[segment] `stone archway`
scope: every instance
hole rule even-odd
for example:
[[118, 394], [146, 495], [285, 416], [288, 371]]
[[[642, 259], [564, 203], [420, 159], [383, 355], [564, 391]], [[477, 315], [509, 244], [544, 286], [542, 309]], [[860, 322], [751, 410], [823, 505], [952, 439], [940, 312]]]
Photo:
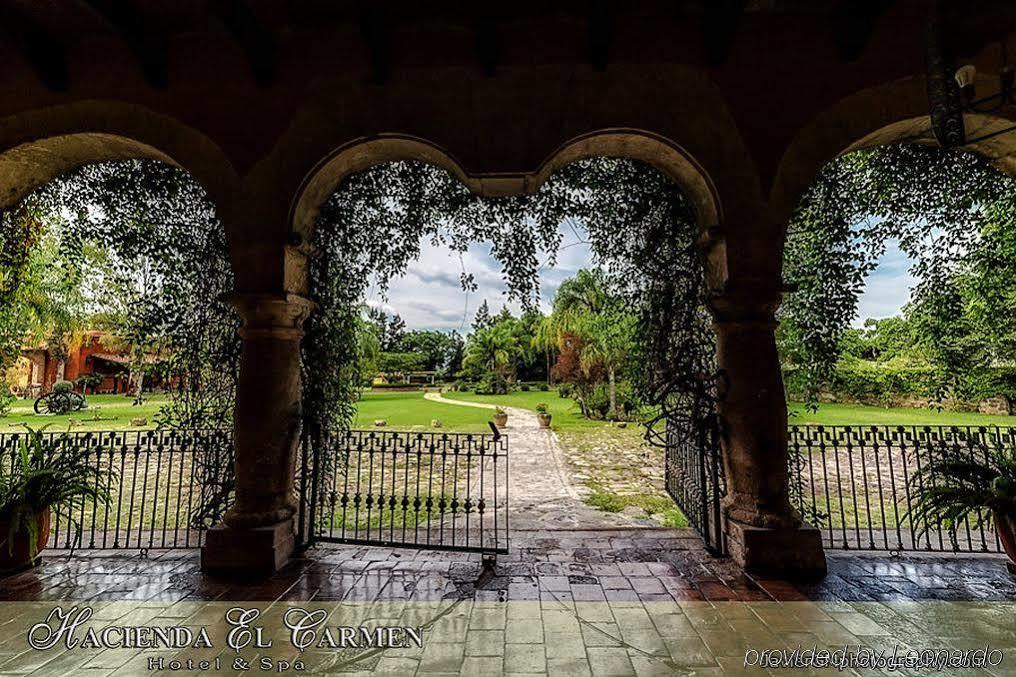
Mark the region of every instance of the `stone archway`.
[[714, 231], [724, 218], [721, 200], [712, 179], [700, 163], [676, 142], [651, 132], [618, 128], [591, 132], [568, 141], [549, 154], [539, 167], [530, 173], [503, 175], [470, 174], [448, 151], [424, 139], [402, 135], [386, 135], [351, 143], [322, 159], [300, 186], [290, 208], [291, 244], [286, 251], [286, 272], [287, 290], [305, 290], [307, 246], [311, 239], [314, 221], [322, 204], [338, 187], [345, 177], [385, 162], [404, 160], [417, 160], [443, 168], [475, 194], [490, 197], [534, 193], [561, 167], [581, 159], [596, 157], [630, 158], [652, 165], [675, 182], [692, 203], [704, 244], [721, 246], [707, 248], [707, 265], [710, 284], [718, 288], [726, 277], [725, 247], [715, 240]]
[[[538, 192], [555, 171], [563, 169], [567, 164], [593, 158], [632, 158], [644, 167], [635, 176], [654, 175], [645, 185], [661, 187], [658, 196], [671, 196], [680, 188], [684, 198], [675, 202], [669, 197], [664, 198], [674, 211], [664, 210], [668, 214], [680, 214], [681, 228], [664, 232], [658, 222], [654, 231], [660, 243], [680, 241], [679, 249], [686, 253], [671, 260], [683, 262], [701, 231], [715, 225], [720, 209], [709, 179], [689, 156], [678, 147], [652, 135], [615, 130], [600, 133], [574, 140], [553, 154], [539, 170], [517, 182], [529, 194]], [[600, 513], [580, 500], [573, 484], [559, 472], [548, 476], [540, 475], [550, 462], [561, 471], [563, 453], [553, 434], [539, 429], [535, 412], [515, 409], [509, 426], [512, 455], [511, 467], [516, 489], [512, 490], [514, 516], [516, 508], [521, 522], [531, 529], [537, 524], [559, 528], [581, 524], [601, 526], [623, 524], [630, 516], [612, 516], [610, 511]], [[342, 183], [342, 177], [351, 175], [350, 167], [365, 169], [385, 161], [397, 161], [408, 154], [421, 162], [422, 158], [433, 158], [430, 164], [445, 169], [451, 177], [445, 176], [442, 181], [448, 183], [460, 182], [475, 194], [491, 187], [482, 185], [483, 177], [472, 182], [446, 154], [436, 152], [433, 146], [416, 140], [397, 139], [381, 140], [341, 152], [325, 163], [335, 162], [321, 186], [355, 186], [359, 182]], [[630, 488], [641, 479], [646, 479], [645, 492], [657, 500], [665, 500], [662, 449], [656, 449], [659, 459], [658, 486], [648, 487], [649, 477], [636, 467], [614, 486], [624, 493], [633, 493]], [[375, 179], [364, 182], [371, 187], [367, 195], [368, 200], [384, 200], [383, 196], [402, 192], [385, 190]], [[314, 241], [319, 261], [334, 253], [327, 241], [318, 239], [327, 229], [320, 228]], [[635, 433], [631, 441], [648, 457], [649, 453], [640, 443], [639, 426], [632, 425], [629, 431]], [[314, 279], [319, 286], [322, 279], [349, 279], [339, 271], [327, 275], [315, 274]], [[332, 224], [347, 224], [359, 221], [347, 207], [346, 219], [333, 219]], [[298, 199], [297, 208], [302, 224], [309, 212], [300, 208], [307, 205]], [[631, 240], [640, 240], [637, 226], [629, 225], [625, 232], [632, 234]], [[312, 189], [322, 201], [330, 196], [318, 185]], [[598, 237], [611, 238], [610, 228], [598, 230]], [[619, 195], [629, 192], [621, 184], [613, 183]], [[320, 355], [310, 359], [311, 363], [331, 361]], [[701, 303], [698, 286], [695, 293], [687, 296]], [[394, 233], [388, 225], [378, 224], [384, 233]], [[308, 290], [317, 298], [322, 287]], [[615, 167], [628, 165], [608, 161], [605, 165]], [[704, 342], [705, 352], [711, 352], [711, 342]], [[689, 184], [695, 194], [687, 196]], [[675, 223], [662, 218], [664, 224]], [[313, 185], [318, 176], [307, 183]], [[642, 515], [647, 521], [649, 513]]]
[[[818, 116], [795, 136], [780, 161], [770, 193], [770, 204], [775, 220], [785, 225], [798, 200], [824, 165], [837, 157], [853, 151], [896, 143], [937, 144], [932, 133], [924, 77], [914, 77], [856, 93]], [[1001, 171], [1016, 176], [1016, 131], [970, 143], [957, 149], [977, 153], [988, 159]], [[964, 115], [968, 138], [976, 139], [1012, 126], [1014, 119], [997, 115], [970, 113]]]
[[0, 207], [9, 207], [36, 188], [81, 165], [98, 162], [131, 159], [155, 159], [183, 168], [198, 180], [217, 204], [229, 205], [238, 182], [238, 176], [223, 152], [205, 136], [181, 122], [138, 106], [106, 101], [88, 101], [37, 110], [0, 120]]

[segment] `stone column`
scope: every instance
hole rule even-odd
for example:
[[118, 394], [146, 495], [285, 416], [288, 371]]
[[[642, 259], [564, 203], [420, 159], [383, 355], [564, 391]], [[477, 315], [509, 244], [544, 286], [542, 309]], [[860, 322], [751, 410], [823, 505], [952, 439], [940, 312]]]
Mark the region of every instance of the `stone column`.
[[313, 302], [293, 294], [238, 294], [230, 299], [244, 320], [240, 333], [243, 342], [234, 423], [236, 492], [234, 505], [224, 517], [223, 524], [209, 530], [202, 553], [202, 568], [207, 571], [224, 571], [236, 574], [264, 575], [275, 571], [288, 559], [294, 548], [294, 517], [296, 510], [294, 487], [295, 466], [299, 450], [301, 419], [301, 386], [300, 341], [303, 335], [302, 325], [313, 308]]
[[775, 312], [781, 300], [781, 292], [770, 285], [757, 282], [727, 287], [710, 300], [717, 343], [717, 361], [723, 377], [718, 408], [721, 420], [721, 443], [727, 486], [724, 510], [727, 521], [728, 543], [731, 557], [749, 571], [805, 576], [824, 575], [826, 564], [819, 531], [804, 523], [792, 508], [789, 496], [787, 430], [787, 406], [775, 336]]

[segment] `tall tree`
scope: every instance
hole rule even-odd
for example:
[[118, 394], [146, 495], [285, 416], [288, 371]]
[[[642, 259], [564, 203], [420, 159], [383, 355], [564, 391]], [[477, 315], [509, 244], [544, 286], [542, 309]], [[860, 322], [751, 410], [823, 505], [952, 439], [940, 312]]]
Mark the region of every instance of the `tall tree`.
[[493, 319], [490, 313], [488, 303], [485, 298], [476, 313], [472, 325], [472, 331], [475, 332], [491, 327], [493, 324]]

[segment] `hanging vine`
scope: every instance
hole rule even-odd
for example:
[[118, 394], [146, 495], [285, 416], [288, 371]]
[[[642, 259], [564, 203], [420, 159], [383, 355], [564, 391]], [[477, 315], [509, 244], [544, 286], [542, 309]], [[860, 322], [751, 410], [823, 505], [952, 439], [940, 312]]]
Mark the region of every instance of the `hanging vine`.
[[[156, 417], [162, 428], [219, 428], [231, 425], [239, 360], [238, 318], [220, 297], [234, 288], [224, 230], [206, 193], [186, 172], [161, 162], [136, 160], [86, 165], [63, 176], [27, 196], [16, 209], [3, 213], [2, 254], [7, 265], [0, 290], [0, 364], [6, 367], [18, 358], [25, 336], [33, 329], [46, 331], [49, 344], [61, 350], [79, 329], [105, 329], [138, 373], [157, 368], [169, 385], [168, 400]], [[190, 517], [196, 523], [209, 523], [220, 513], [232, 484], [232, 450], [227, 446], [201, 445], [195, 456], [195, 479], [204, 487], [218, 487], [215, 491], [203, 492], [201, 504]], [[38, 255], [42, 245], [52, 246], [41, 259]]]
[[[419, 255], [422, 240], [446, 246], [452, 254], [464, 252], [471, 242], [490, 243], [492, 256], [499, 262], [509, 298], [530, 309], [538, 298], [540, 261], [554, 262], [561, 242], [560, 223], [571, 219], [586, 228], [595, 262], [604, 267], [614, 288], [638, 312], [642, 369], [634, 376], [643, 401], [656, 412], [647, 425], [647, 438], [656, 445], [665, 443], [657, 422], [665, 418], [712, 416], [713, 339], [704, 305], [705, 293], [703, 269], [694, 245], [697, 234], [693, 212], [675, 185], [649, 165], [630, 160], [602, 158], [576, 162], [558, 171], [535, 195], [487, 199], [474, 196], [445, 171], [419, 162], [397, 162], [378, 166], [349, 177], [323, 207], [315, 231], [316, 256], [311, 267], [311, 287], [319, 311], [309, 320], [303, 362], [315, 368], [305, 375], [305, 428], [322, 443], [327, 435], [350, 425], [361, 383], [359, 347], [356, 338], [362, 301], [371, 278], [383, 288]], [[464, 271], [460, 280], [465, 290], [475, 287], [470, 273]]]
[[[969, 335], [963, 297], [958, 286], [972, 266], [1005, 271], [1016, 271], [1016, 249], [1009, 234], [1016, 228], [1016, 184], [977, 155], [918, 145], [896, 145], [852, 153], [827, 165], [805, 193], [790, 223], [785, 254], [785, 280], [794, 291], [781, 308], [780, 341], [784, 359], [796, 370], [812, 404], [829, 381], [840, 354], [840, 341], [855, 316], [868, 277], [892, 240], [909, 259], [915, 284], [906, 310], [922, 325], [923, 346], [934, 355], [938, 402], [950, 393], [963, 392], [965, 376], [975, 369], [1000, 359], [1013, 359], [995, 350], [976, 350], [963, 338]], [[992, 289], [981, 289], [981, 317], [1010, 318], [1011, 281], [997, 280]], [[996, 334], [1015, 334], [1011, 321]], [[992, 277], [980, 275], [978, 285]]]

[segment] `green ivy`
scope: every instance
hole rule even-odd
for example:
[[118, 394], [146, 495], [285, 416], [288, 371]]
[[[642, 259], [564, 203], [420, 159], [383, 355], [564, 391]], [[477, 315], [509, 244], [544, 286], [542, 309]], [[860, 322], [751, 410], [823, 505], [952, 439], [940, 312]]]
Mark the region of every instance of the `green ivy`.
[[[784, 360], [797, 372], [796, 377], [812, 403], [833, 378], [845, 335], [856, 314], [865, 283], [891, 239], [911, 261], [911, 273], [917, 281], [905, 312], [916, 327], [915, 348], [928, 355], [935, 368], [934, 399], [965, 391], [964, 374], [1015, 358], [998, 333], [993, 337], [977, 334], [986, 317], [1005, 318], [999, 322], [1013, 336], [1011, 279], [996, 278], [989, 289], [979, 289], [968, 281], [977, 267], [1003, 266], [1003, 271], [1016, 271], [1016, 239], [1010, 235], [1016, 228], [1016, 184], [978, 155], [918, 145], [895, 145], [848, 154], [825, 166], [803, 197], [789, 224], [784, 267], [785, 280], [792, 289], [781, 309], [780, 343]], [[969, 310], [974, 303], [980, 303], [979, 320]], [[990, 280], [984, 274], [972, 276], [978, 281]]]
[[[712, 332], [704, 306], [705, 290], [703, 268], [694, 244], [697, 234], [694, 215], [683, 195], [670, 180], [648, 165], [630, 160], [603, 158], [576, 162], [560, 170], [533, 195], [496, 198], [476, 197], [445, 171], [420, 162], [393, 162], [348, 177], [322, 208], [315, 231], [310, 290], [319, 310], [310, 318], [303, 346], [304, 364], [315, 366], [305, 374], [304, 427], [322, 443], [328, 435], [349, 425], [363, 379], [355, 337], [367, 286], [373, 280], [383, 289], [419, 255], [421, 241], [446, 246], [453, 260], [478, 241], [491, 245], [491, 255], [500, 262], [508, 295], [528, 309], [538, 300], [540, 265], [553, 265], [562, 240], [558, 224], [567, 223], [586, 233], [596, 262], [606, 270], [611, 285], [639, 315], [640, 352], [637, 385], [641, 401], [658, 406], [659, 416], [689, 420], [711, 417], [715, 375]], [[463, 290], [476, 289], [472, 274], [463, 268], [460, 277]], [[652, 437], [659, 428], [651, 423], [647, 428]]]

